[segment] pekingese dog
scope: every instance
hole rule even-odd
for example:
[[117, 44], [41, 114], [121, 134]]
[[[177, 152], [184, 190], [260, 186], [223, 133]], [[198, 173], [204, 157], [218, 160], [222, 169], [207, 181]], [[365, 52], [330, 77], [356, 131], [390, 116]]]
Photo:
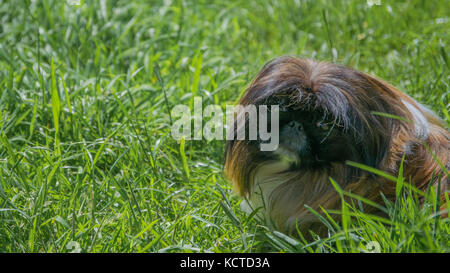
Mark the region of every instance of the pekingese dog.
[[320, 213], [323, 209], [340, 209], [341, 199], [331, 182], [330, 177], [344, 190], [383, 204], [380, 192], [391, 200], [395, 199], [395, 183], [374, 174], [349, 165], [348, 161], [360, 163], [397, 177], [402, 162], [403, 177], [418, 189], [425, 190], [431, 182], [435, 186], [440, 181], [442, 198], [448, 188], [449, 146], [449, 133], [436, 115], [413, 99], [386, 82], [359, 71], [340, 65], [292, 57], [281, 57], [267, 63], [253, 81], [240, 100], [239, 105], [279, 105], [279, 145], [275, 151], [260, 151], [261, 140], [228, 140], [225, 153], [225, 174], [233, 183], [238, 193], [247, 199], [242, 203], [245, 210], [251, 211], [261, 207], [260, 214], [276, 229], [294, 235], [297, 229], [304, 230], [312, 229], [319, 234], [323, 229], [316, 216], [309, 212], [305, 204]]

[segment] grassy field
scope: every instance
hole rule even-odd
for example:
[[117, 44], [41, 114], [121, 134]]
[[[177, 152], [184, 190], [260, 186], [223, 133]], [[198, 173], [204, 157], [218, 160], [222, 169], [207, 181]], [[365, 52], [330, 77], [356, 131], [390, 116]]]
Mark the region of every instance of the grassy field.
[[397, 203], [384, 205], [389, 218], [377, 218], [360, 211], [358, 203], [344, 205], [342, 223], [323, 218], [330, 228], [330, 236], [309, 242], [294, 239], [270, 230], [238, 209], [240, 201], [222, 173], [224, 141], [188, 141], [179, 144], [170, 136], [170, 122], [162, 85], [166, 90], [169, 107], [179, 104], [192, 105], [194, 96], [202, 96], [204, 106], [211, 104], [226, 105], [234, 103], [264, 63], [277, 56], [294, 55], [341, 63], [385, 79], [432, 109], [449, 125], [449, 0], [380, 1], [380, 5], [369, 5], [367, 0], [339, 1], [185, 1], [104, 0], [86, 1], [78, 6], [62, 0], [0, 0], [0, 252], [255, 252], [262, 251], [285, 252], [362, 252], [375, 241], [381, 252], [449, 252], [450, 221], [436, 217], [436, 198], [431, 190], [423, 207], [418, 206], [414, 194], [407, 190], [401, 191]]

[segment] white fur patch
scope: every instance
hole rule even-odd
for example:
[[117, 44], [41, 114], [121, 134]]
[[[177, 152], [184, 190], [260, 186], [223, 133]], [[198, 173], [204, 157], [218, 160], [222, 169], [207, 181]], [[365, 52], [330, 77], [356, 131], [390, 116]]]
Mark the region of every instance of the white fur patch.
[[241, 202], [241, 209], [249, 214], [255, 210], [261, 207], [261, 208], [257, 216], [263, 219], [269, 219], [268, 214], [269, 199], [271, 194], [278, 186], [286, 181], [286, 179], [282, 179], [283, 174], [280, 173], [289, 168], [290, 164], [289, 160], [282, 160], [280, 161], [272, 162], [259, 167], [255, 174], [254, 179], [253, 189], [251, 194], [247, 198]]
[[416, 103], [420, 108], [420, 109], [405, 100], [402, 100], [403, 104], [407, 107], [413, 117], [413, 120], [415, 128], [415, 136], [422, 140], [426, 140], [428, 138], [429, 132], [429, 124], [426, 118], [422, 112], [426, 109], [425, 107], [416, 102]]
[[300, 159], [297, 153], [285, 147], [283, 146], [285, 145], [280, 145], [277, 150], [274, 151], [274, 153], [278, 155], [280, 157], [280, 161], [285, 162], [283, 163], [288, 164], [287, 167], [289, 167], [289, 164], [292, 163], [298, 164], [300, 163]]

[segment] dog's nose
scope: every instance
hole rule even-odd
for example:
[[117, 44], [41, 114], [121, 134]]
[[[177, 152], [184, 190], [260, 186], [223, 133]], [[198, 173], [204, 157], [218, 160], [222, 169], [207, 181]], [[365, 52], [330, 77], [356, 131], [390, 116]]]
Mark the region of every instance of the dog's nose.
[[287, 126], [288, 126], [293, 129], [295, 130], [302, 131], [303, 129], [303, 128], [302, 124], [296, 121], [291, 121], [289, 122], [288, 122]]

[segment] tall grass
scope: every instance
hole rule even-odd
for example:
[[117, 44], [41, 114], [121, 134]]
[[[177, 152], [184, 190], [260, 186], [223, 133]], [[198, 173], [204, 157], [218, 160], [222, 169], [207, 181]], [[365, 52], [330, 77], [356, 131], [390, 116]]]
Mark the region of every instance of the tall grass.
[[397, 203], [384, 205], [388, 218], [375, 217], [364, 213], [359, 207], [365, 200], [355, 198], [355, 203], [345, 203], [341, 212], [327, 212], [343, 214], [343, 222], [335, 222], [331, 216], [321, 218], [330, 228], [330, 236], [310, 242], [294, 239], [270, 230], [239, 210], [239, 202], [222, 173], [224, 143], [220, 141], [174, 141], [170, 135], [170, 119], [168, 108], [177, 104], [192, 106], [194, 96], [201, 96], [204, 104], [233, 104], [263, 64], [276, 56], [291, 54], [342, 63], [386, 79], [437, 112], [448, 124], [449, 64], [447, 53], [449, 21], [448, 1], [381, 1], [381, 5], [370, 6], [363, 0], [341, 1], [121, 1], [85, 1], [81, 6], [72, 6], [61, 0], [2, 0], [0, 8], [0, 252], [245, 252], [266, 251], [297, 252], [366, 252], [367, 242], [377, 242], [382, 252], [448, 252], [449, 220], [437, 217], [437, 200], [433, 190], [428, 191], [425, 205], [419, 207], [415, 193], [402, 186], [399, 190]]

